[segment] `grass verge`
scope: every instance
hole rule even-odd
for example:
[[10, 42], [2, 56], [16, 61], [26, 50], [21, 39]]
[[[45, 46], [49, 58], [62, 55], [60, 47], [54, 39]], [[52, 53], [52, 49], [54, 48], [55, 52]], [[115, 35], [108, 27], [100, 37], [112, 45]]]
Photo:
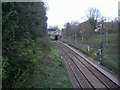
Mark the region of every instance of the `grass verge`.
[[[105, 47], [105, 36], [104, 34], [103, 41], [103, 60], [99, 62], [101, 62], [101, 66], [102, 65], [115, 72], [118, 74], [120, 74], [120, 69], [118, 65], [119, 64], [118, 53], [117, 46], [118, 48], [117, 43], [117, 34], [109, 34], [109, 47], [107, 50]], [[95, 54], [98, 52], [99, 38], [99, 36], [98, 35], [94, 35], [88, 38], [88, 39], [83, 41], [83, 42], [78, 40], [75, 45], [75, 41], [76, 40], [67, 38], [60, 40], [76, 48], [77, 49], [79, 49], [81, 51], [85, 54], [93, 58], [93, 60], [95, 60], [99, 61], [100, 56]], [[90, 47], [90, 51], [88, 51], [88, 44]]]
[[[31, 87], [38, 88], [72, 88], [72, 85], [69, 79], [67, 71], [59, 55], [58, 56], [58, 51], [56, 47], [54, 47], [56, 46], [52, 47], [51, 52], [50, 50], [49, 56], [48, 56], [41, 61], [41, 64], [43, 68], [42, 67], [42, 72], [38, 70], [37, 69], [35, 77], [37, 81], [37, 82], [33, 84], [33, 86]], [[38, 67], [39, 69], [39, 64]]]

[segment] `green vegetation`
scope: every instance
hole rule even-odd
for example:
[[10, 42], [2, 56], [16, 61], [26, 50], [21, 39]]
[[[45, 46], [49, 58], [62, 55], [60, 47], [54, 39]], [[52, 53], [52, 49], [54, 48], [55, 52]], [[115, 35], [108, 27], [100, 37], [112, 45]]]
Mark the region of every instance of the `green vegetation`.
[[[43, 74], [36, 74], [38, 75], [37, 80], [38, 78], [38, 82], [36, 84], [35, 83], [33, 87], [36, 88], [72, 88], [72, 85], [69, 80], [68, 75], [68, 74], [62, 61], [61, 60], [60, 56], [58, 55], [58, 51], [56, 47], [53, 47], [51, 50], [50, 55], [49, 53], [49, 57], [48, 57], [41, 61], [43, 62], [41, 63], [44, 69]], [[43, 78], [40, 78], [41, 77]]]
[[[41, 59], [45, 57], [47, 53], [49, 48], [47, 32], [47, 28], [46, 19], [47, 21], [46, 13], [46, 9], [43, 2], [35, 3], [21, 3], [5, 2], [3, 3], [2, 4], [2, 42], [2, 56], [3, 64], [2, 62], [3, 67], [2, 72], [3, 86], [1, 87], [6, 88], [12, 88], [29, 87], [30, 83], [29, 77], [30, 78], [34, 78], [33, 73], [35, 73], [36, 65], [36, 64], [40, 62]], [[41, 67], [38, 69], [42, 69]]]
[[[94, 31], [92, 28], [93, 26], [90, 25], [88, 21], [90, 20], [87, 21], [82, 23], [78, 25], [70, 24], [72, 23], [67, 24], [64, 30], [63, 37], [62, 41], [67, 43], [73, 46], [81, 51], [86, 54], [92, 57], [93, 59], [101, 62], [101, 65], [103, 65], [111, 70], [112, 70], [117, 73], [119, 74], [120, 72], [120, 68], [118, 67], [118, 63], [120, 62], [118, 58], [118, 38], [117, 21], [113, 21], [108, 23], [107, 22], [102, 25], [104, 25], [104, 29], [102, 31], [103, 35], [102, 33], [103, 50], [103, 56], [102, 54], [103, 60], [100, 61], [100, 56], [98, 55], [97, 54], [99, 46], [100, 38], [100, 34], [95, 32]], [[105, 32], [108, 31], [108, 48], [106, 48], [106, 36]], [[90, 46], [90, 51], [88, 51], [88, 46]], [[67, 33], [68, 32], [70, 33]]]
[[13, 88], [67, 88], [72, 87], [72, 86], [69, 80], [68, 75], [63, 63], [62, 63], [61, 59], [58, 54], [56, 47], [54, 47], [48, 38], [47, 30], [47, 26], [46, 7], [45, 7], [43, 2], [27, 2], [21, 3], [6, 2], [2, 3], [2, 18], [3, 16], [2, 23], [3, 30], [2, 33], [2, 62], [3, 60], [2, 67], [3, 65], [2, 74], [2, 88], [6, 89]]
[[[120, 73], [120, 69], [118, 67], [118, 52], [117, 48], [118, 48], [117, 44], [118, 46], [117, 41], [117, 34], [109, 34], [109, 37], [112, 37], [112, 39], [109, 38], [109, 41], [112, 43], [109, 43], [109, 48], [107, 48], [109, 49], [105, 48], [105, 39], [103, 38], [104, 47], [103, 50], [103, 60], [101, 62], [103, 65], [112, 70], [118, 73], [119, 71]], [[61, 40], [75, 47], [81, 51], [85, 54], [90, 56], [94, 58], [92, 59], [99, 61], [100, 56], [98, 55], [96, 55], [98, 51], [99, 40], [99, 36], [97, 35], [93, 35], [85, 42], [87, 43], [82, 43], [81, 41], [77, 40], [77, 42], [75, 45], [75, 40], [73, 39], [68, 40], [70, 39], [66, 39], [68, 38]], [[90, 47], [90, 51], [88, 51], [88, 44]]]

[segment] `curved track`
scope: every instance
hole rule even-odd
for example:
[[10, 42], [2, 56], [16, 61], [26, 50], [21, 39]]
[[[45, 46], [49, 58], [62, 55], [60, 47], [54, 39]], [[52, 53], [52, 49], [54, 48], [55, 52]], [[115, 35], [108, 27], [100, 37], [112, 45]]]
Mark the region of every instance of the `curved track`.
[[[66, 63], [67, 67], [72, 75], [72, 79], [74, 76], [74, 82], [77, 83], [77, 88], [90, 88], [94, 89], [99, 88], [110, 89], [114, 88], [116, 89], [120, 89], [120, 86], [113, 81], [103, 73], [99, 70], [93, 65], [86, 60], [84, 59], [86, 58], [84, 58], [78, 54], [73, 50], [69, 47], [63, 43], [59, 41], [56, 41], [56, 43], [58, 46], [59, 47], [60, 47], [62, 51], [62, 55], [65, 63]], [[75, 86], [76, 88], [76, 85]]]

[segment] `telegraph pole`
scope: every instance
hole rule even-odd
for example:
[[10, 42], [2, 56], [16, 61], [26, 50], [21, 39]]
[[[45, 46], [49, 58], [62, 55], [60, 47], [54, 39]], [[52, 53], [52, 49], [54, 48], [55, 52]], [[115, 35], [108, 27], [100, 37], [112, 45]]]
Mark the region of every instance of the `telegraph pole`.
[[100, 60], [102, 60], [103, 48], [102, 36], [103, 24], [104, 20], [103, 22], [103, 17], [102, 19], [101, 23], [100, 27], [101, 25], [100, 32], [100, 47], [99, 45], [100, 49]]
[[75, 33], [75, 44], [76, 46], [76, 41], [77, 35]]
[[106, 30], [106, 48], [108, 48], [108, 32]]
[[84, 32], [80, 31], [81, 35], [81, 39], [83, 43], [83, 37], [82, 33]]
[[100, 39], [99, 48], [100, 60], [102, 60], [102, 49], [103, 45], [102, 40], [102, 30], [101, 32], [102, 28], [103, 25], [101, 23], [100, 34]]
[[103, 23], [103, 19], [101, 23], [95, 30], [95, 32], [99, 32], [100, 36], [99, 45], [98, 51], [98, 55], [100, 55], [100, 62], [102, 59], [103, 50], [102, 52], [103, 47], [102, 36]]

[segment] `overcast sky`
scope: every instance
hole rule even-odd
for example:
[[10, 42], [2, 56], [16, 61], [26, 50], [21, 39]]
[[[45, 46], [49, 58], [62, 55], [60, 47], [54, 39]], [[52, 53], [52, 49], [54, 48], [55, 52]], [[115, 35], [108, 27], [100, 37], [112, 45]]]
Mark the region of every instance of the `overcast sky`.
[[48, 26], [52, 26], [57, 25], [63, 26], [66, 22], [72, 22], [74, 21], [83, 22], [86, 16], [86, 13], [88, 9], [92, 7], [95, 8], [99, 9], [101, 13], [101, 15], [106, 17], [109, 18], [114, 18], [118, 16], [118, 1], [120, 0], [45, 0], [46, 5], [48, 8], [47, 13], [48, 19], [47, 23], [48, 21]]

